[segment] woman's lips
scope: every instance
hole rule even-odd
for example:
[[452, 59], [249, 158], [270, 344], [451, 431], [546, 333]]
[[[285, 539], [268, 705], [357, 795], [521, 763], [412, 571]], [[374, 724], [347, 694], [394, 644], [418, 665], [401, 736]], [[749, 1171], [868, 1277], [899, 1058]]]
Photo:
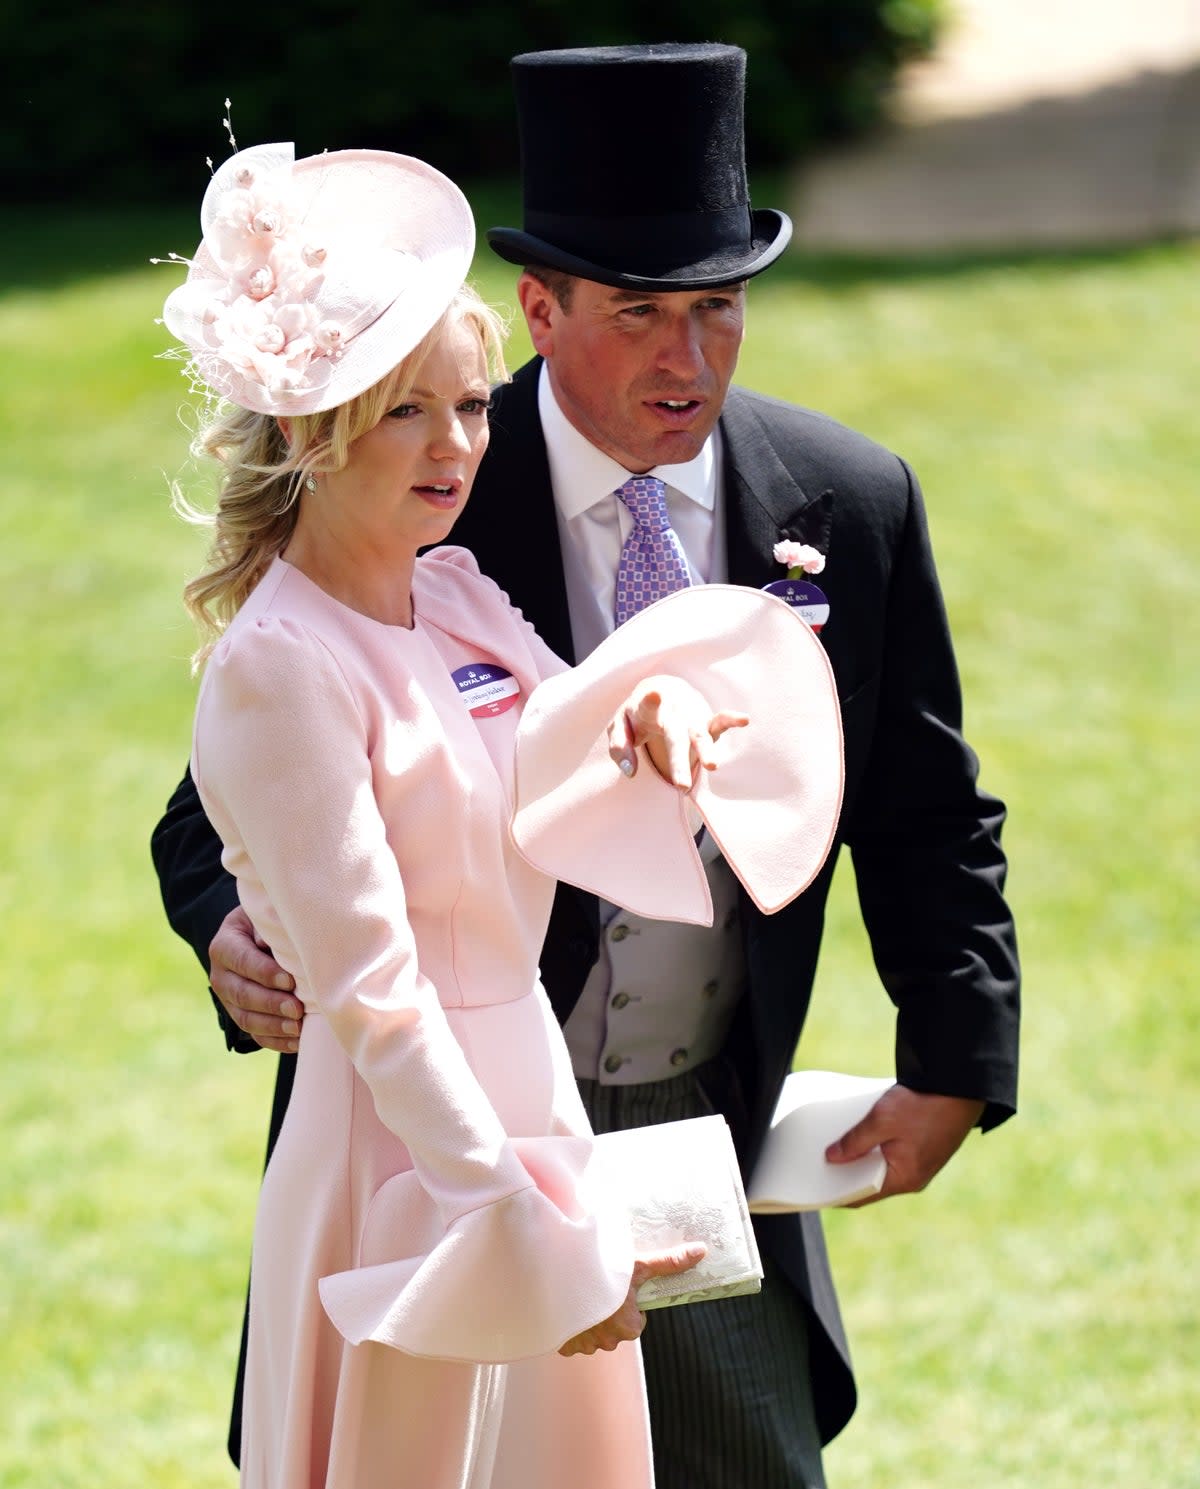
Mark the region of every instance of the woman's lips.
[[452, 510], [457, 504], [458, 495], [461, 488], [461, 482], [449, 482], [447, 483], [432, 483], [412, 487], [414, 491], [425, 501], [439, 510]]

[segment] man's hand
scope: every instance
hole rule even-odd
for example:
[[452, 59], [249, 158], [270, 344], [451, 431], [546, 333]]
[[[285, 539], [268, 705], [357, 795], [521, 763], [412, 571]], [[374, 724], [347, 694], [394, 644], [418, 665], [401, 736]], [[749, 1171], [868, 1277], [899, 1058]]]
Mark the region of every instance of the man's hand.
[[297, 1049], [303, 1010], [300, 1001], [291, 995], [295, 981], [275, 961], [258, 938], [246, 912], [239, 905], [227, 915], [210, 944], [210, 984], [231, 1019], [263, 1048], [293, 1054]]
[[688, 1242], [661, 1252], [638, 1258], [635, 1262], [626, 1299], [614, 1314], [564, 1343], [557, 1352], [564, 1356], [579, 1354], [592, 1355], [598, 1350], [612, 1351], [621, 1343], [637, 1339], [645, 1328], [646, 1316], [637, 1306], [636, 1292], [649, 1277], [672, 1275], [689, 1270], [703, 1260], [707, 1249], [703, 1243]]
[[830, 1163], [844, 1163], [860, 1158], [879, 1145], [889, 1167], [883, 1186], [877, 1194], [856, 1203], [851, 1209], [874, 1203], [892, 1195], [917, 1192], [924, 1189], [959, 1148], [985, 1107], [981, 1101], [916, 1092], [897, 1084], [883, 1094], [865, 1117], [825, 1151]]

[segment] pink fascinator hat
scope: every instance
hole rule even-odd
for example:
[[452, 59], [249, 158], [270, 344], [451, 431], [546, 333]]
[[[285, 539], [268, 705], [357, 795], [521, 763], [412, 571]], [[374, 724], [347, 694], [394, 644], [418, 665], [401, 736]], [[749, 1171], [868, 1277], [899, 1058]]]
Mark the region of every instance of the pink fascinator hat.
[[[769, 914], [782, 909], [813, 881], [833, 846], [842, 802], [844, 769], [841, 717], [832, 670], [823, 647], [805, 621], [780, 599], [752, 588], [712, 584], [685, 589], [656, 602], [623, 624], [576, 667], [540, 683], [522, 717], [517, 738], [516, 797], [511, 829], [518, 850], [536, 867], [646, 917], [711, 925], [712, 900], [686, 806], [690, 801], [758, 909]], [[690, 681], [712, 707], [747, 712], [750, 726], [725, 733], [715, 746], [720, 765], [713, 773], [700, 771], [689, 794], [670, 786], [645, 760], [632, 780], [622, 776], [607, 753], [606, 726], [629, 692], [649, 674], [662, 671]], [[638, 816], [639, 832], [629, 832], [629, 808]]]
[[223, 162], [210, 181], [201, 206], [202, 240], [189, 264], [188, 278], [164, 302], [163, 322], [189, 353], [188, 371], [220, 395], [251, 411], [276, 415], [312, 414], [343, 404], [384, 378], [435, 324], [464, 280], [474, 251], [474, 221], [466, 198], [449, 178], [415, 158], [380, 151], [344, 150], [296, 160], [292, 144], [269, 144], [244, 149]]

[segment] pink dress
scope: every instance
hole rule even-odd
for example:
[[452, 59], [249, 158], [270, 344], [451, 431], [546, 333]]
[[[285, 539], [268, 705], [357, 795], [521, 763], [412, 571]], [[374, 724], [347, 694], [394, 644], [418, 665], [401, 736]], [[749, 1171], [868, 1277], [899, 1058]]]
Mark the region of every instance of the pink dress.
[[626, 1294], [633, 1254], [625, 1223], [587, 1190], [590, 1137], [559, 1030], [538, 980], [537, 963], [554, 885], [519, 856], [509, 835], [514, 737], [522, 706], [540, 680], [564, 669], [464, 550], [442, 549], [416, 563], [413, 630], [387, 626], [350, 611], [277, 558], [212, 654], [198, 700], [192, 771], [249, 916], [295, 981], [306, 1010], [292, 1102], [264, 1181], [255, 1231], [241, 1482], [256, 1489], [562, 1489], [646, 1489], [653, 1481], [639, 1347], [562, 1359], [558, 1345], [613, 1312]]

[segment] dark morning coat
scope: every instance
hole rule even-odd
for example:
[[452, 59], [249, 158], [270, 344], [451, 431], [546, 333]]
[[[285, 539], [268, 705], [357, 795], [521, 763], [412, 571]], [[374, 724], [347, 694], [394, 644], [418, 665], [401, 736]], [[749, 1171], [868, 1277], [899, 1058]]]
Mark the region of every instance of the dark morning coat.
[[[977, 761], [962, 737], [959, 682], [916, 479], [899, 458], [824, 416], [734, 387], [722, 413], [729, 579], [756, 588], [784, 575], [771, 550], [783, 536], [811, 543], [828, 556], [820, 581], [831, 606], [822, 636], [837, 679], [845, 734], [846, 788], [839, 838], [851, 851], [862, 909], [879, 975], [897, 1010], [897, 1077], [915, 1090], [983, 1099], [985, 1129], [1011, 1115], [1016, 1100], [1018, 973], [1013, 925], [1003, 898], [1002, 803], [977, 789]], [[555, 651], [574, 657], [547, 458], [538, 415], [536, 360], [496, 395], [490, 447], [452, 541], [468, 546]], [[765, 918], [743, 897], [742, 916], [749, 980], [711, 1094], [728, 1116], [746, 1167], [751, 1165], [799, 1039], [811, 993], [835, 852], [813, 886], [778, 915]], [[824, 1442], [836, 1435], [854, 1410], [854, 1384], [818, 1216], [760, 1219], [758, 1235], [814, 1312], [810, 1347], [817, 1417]], [[170, 922], [205, 961], [209, 941], [235, 898], [232, 882], [219, 873], [219, 847], [186, 777], [154, 835], [154, 853]], [[560, 1020], [572, 1009], [598, 951], [598, 913], [592, 896], [560, 885], [541, 963], [543, 979]], [[290, 1089], [291, 1061], [284, 1056], [271, 1128], [272, 1142]], [[227, 1025], [231, 1045], [246, 1043]]]

